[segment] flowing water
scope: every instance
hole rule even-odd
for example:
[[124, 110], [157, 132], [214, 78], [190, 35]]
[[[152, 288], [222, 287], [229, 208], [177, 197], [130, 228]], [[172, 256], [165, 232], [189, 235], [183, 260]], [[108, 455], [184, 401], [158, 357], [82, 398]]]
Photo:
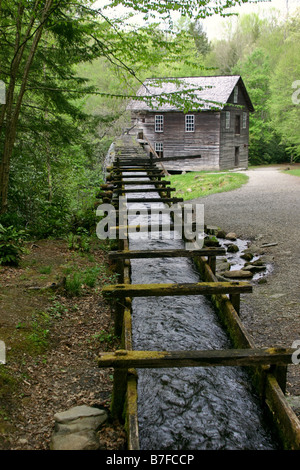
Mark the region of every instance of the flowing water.
[[[140, 444], [141, 450], [200, 450], [205, 449], [218, 450], [225, 449], [232, 450], [275, 449], [276, 445], [270, 431], [265, 425], [263, 413], [246, 372], [240, 367], [199, 367], [198, 368], [138, 369], [138, 407]], [[221, 326], [210, 302], [203, 296], [173, 296], [171, 297], [156, 297], [134, 298], [132, 303], [133, 327], [133, 350], [181, 350], [226, 349], [232, 346]], [[195, 269], [191, 260], [187, 258], [165, 258], [131, 260], [131, 284], [156, 283], [170, 283], [199, 282], [199, 274]], [[184, 248], [184, 242], [180, 239], [161, 239], [158, 233], [152, 235], [150, 240], [146, 233], [131, 233], [129, 237], [129, 249], [159, 249]], [[158, 196], [153, 186], [154, 193], [143, 193], [141, 188], [141, 193], [135, 194], [136, 197], [149, 197]], [[129, 219], [129, 224], [133, 224], [137, 219], [141, 223], [141, 217], [132, 215]], [[145, 203], [149, 207], [165, 207], [163, 203]], [[129, 209], [142, 207], [137, 203], [128, 203]], [[148, 216], [143, 216], [145, 224]]]

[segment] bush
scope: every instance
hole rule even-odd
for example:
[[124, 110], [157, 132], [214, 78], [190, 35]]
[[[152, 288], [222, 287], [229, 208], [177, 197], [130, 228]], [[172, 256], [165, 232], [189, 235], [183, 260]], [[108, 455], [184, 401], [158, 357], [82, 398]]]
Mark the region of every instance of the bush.
[[5, 227], [0, 224], [0, 264], [17, 266], [20, 262], [21, 256], [25, 249], [22, 246], [24, 240], [26, 236], [26, 232], [23, 230], [18, 230], [11, 226]]

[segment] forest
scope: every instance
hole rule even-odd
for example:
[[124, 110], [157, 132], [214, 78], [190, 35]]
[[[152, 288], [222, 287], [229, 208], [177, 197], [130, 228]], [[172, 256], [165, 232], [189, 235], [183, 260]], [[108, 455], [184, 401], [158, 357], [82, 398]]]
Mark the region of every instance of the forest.
[[[8, 262], [16, 263], [20, 254], [17, 241], [21, 237], [42, 238], [75, 235], [88, 235], [95, 230], [95, 196], [103, 179], [103, 162], [111, 142], [131, 123], [125, 107], [145, 78], [232, 74], [241, 74], [256, 110], [250, 117], [250, 165], [289, 162], [300, 162], [300, 12], [282, 18], [275, 9], [267, 18], [255, 13], [229, 18], [222, 39], [209, 41], [201, 21], [211, 13], [226, 15], [226, 8], [239, 2], [222, 2], [224, 6], [212, 11], [209, 1], [160, 2], [153, 0], [149, 11], [149, 2], [131, 0], [110, 2], [115, 7], [121, 6], [131, 8], [125, 15], [109, 16], [105, 8], [98, 8], [87, 0], [62, 1], [54, 0], [0, 0], [0, 74], [2, 97], [0, 120], [0, 225], [1, 236], [0, 263]], [[132, 12], [142, 14], [143, 22], [136, 25]], [[180, 19], [172, 20], [172, 11], [180, 15]]]

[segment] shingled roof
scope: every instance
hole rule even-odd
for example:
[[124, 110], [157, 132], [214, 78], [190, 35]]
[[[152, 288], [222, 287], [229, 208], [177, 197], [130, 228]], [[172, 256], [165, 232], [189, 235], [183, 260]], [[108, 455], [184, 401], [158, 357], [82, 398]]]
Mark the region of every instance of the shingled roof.
[[[244, 84], [240, 76], [235, 75], [233, 76], [210, 76], [192, 77], [147, 79], [139, 89], [137, 93], [138, 97], [145, 97], [145, 100], [132, 100], [127, 108], [133, 111], [150, 111], [169, 112], [180, 111], [175, 98], [171, 103], [167, 102], [167, 97], [172, 97], [178, 95], [183, 98], [192, 92], [193, 98], [193, 105], [202, 110], [222, 109], [226, 104], [235, 87], [238, 83], [242, 90], [250, 112], [254, 109]], [[149, 104], [149, 97], [152, 96], [152, 108]]]

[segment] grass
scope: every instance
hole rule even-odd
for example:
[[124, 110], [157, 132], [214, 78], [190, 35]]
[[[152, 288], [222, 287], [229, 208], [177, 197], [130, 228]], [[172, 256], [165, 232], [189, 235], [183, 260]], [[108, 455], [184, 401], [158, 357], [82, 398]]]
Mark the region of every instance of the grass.
[[172, 175], [168, 176], [172, 186], [176, 188], [176, 192], [173, 193], [174, 197], [181, 197], [185, 200], [190, 200], [221, 192], [230, 191], [240, 187], [248, 181], [248, 176], [240, 173], [224, 172], [217, 173], [201, 171], [202, 172], [190, 172], [180, 175]]
[[300, 176], [300, 169], [294, 169], [292, 170], [285, 170], [284, 173], [286, 173], [296, 176]]

